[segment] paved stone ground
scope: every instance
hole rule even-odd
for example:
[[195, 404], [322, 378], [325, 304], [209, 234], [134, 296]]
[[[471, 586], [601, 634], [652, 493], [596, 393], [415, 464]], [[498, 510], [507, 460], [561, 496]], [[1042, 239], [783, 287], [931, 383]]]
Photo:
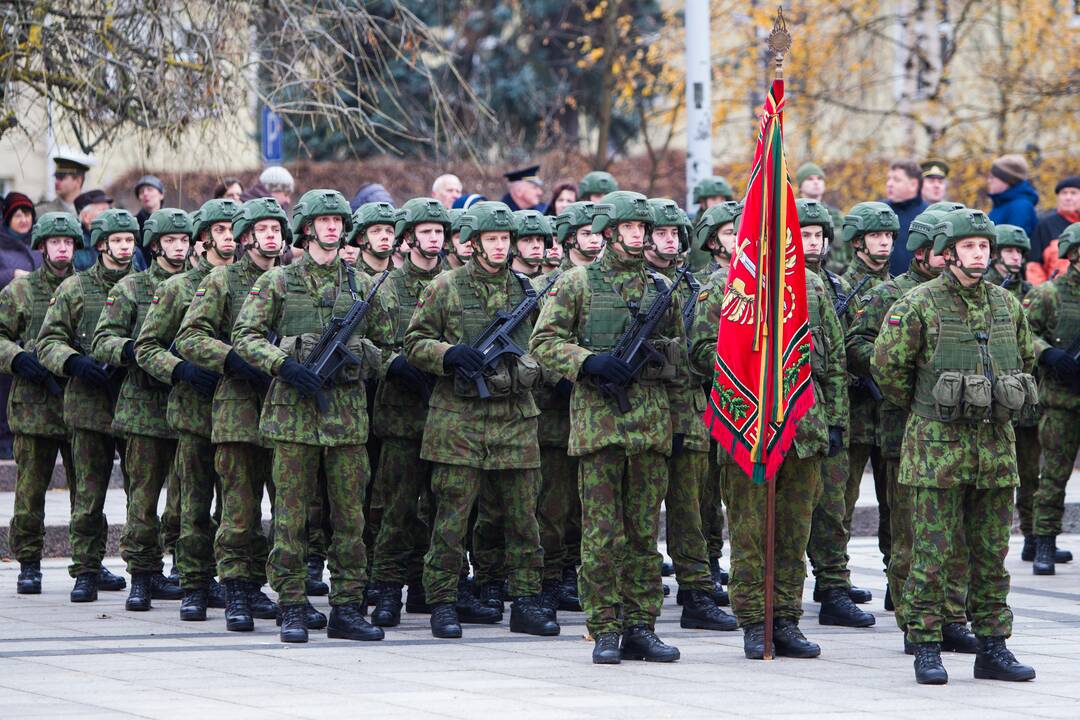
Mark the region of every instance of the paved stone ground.
[[[506, 626], [467, 626], [463, 641], [434, 640], [430, 635], [426, 616], [409, 616], [379, 644], [329, 640], [319, 631], [306, 646], [283, 646], [272, 621], [258, 621], [254, 634], [226, 633], [221, 610], [212, 610], [207, 623], [180, 623], [175, 602], [156, 601], [151, 613], [125, 613], [122, 593], [103, 593], [98, 603], [74, 606], [66, 600], [71, 585], [62, 559], [46, 561], [42, 596], [15, 595], [16, 563], [0, 563], [0, 717], [30, 717], [261, 718], [379, 717], [514, 718], [702, 717], [707, 716], [849, 718], [1076, 718], [1080, 716], [1080, 563], [1060, 567], [1056, 577], [1035, 577], [1019, 558], [1019, 537], [1014, 540], [1008, 563], [1014, 577], [1012, 597], [1017, 630], [1010, 646], [1039, 672], [1034, 682], [1013, 685], [972, 679], [972, 656], [945, 654], [951, 684], [934, 688], [918, 686], [891, 615], [880, 609], [884, 578], [873, 538], [852, 542], [852, 564], [856, 583], [873, 589], [877, 627], [861, 630], [820, 627], [807, 585], [804, 631], [824, 647], [821, 659], [751, 662], [742, 658], [740, 634], [681, 630], [673, 598], [667, 599], [657, 632], [681, 648], [683, 659], [672, 666], [631, 663], [608, 667], [591, 666], [582, 614], [560, 613], [564, 633], [554, 640], [509, 634]], [[1080, 551], [1080, 536], [1062, 536], [1060, 545]], [[117, 572], [123, 564], [112, 558], [106, 563]], [[324, 597], [315, 604], [326, 611]]]

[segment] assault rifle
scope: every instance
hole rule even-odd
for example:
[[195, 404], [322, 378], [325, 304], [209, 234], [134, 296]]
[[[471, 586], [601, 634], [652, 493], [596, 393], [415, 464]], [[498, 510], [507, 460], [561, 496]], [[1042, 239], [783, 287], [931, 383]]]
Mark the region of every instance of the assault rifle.
[[471, 346], [483, 355], [483, 363], [479, 371], [467, 372], [459, 369], [458, 373], [465, 379], [474, 382], [480, 398], [489, 398], [491, 394], [486, 382], [485, 372], [491, 368], [505, 355], [519, 357], [526, 352], [513, 341], [512, 335], [519, 325], [534, 312], [538, 305], [540, 298], [550, 290], [558, 280], [557, 275], [538, 293], [530, 287], [526, 287], [528, 280], [522, 282], [526, 297], [508, 312], [499, 310]]
[[683, 305], [682, 312], [684, 331], [687, 338], [688, 348], [690, 343], [690, 338], [692, 327], [695, 317], [697, 303], [701, 285], [692, 274], [688, 273], [684, 276], [690, 292], [690, 297]]
[[865, 275], [848, 294], [838, 293], [834, 301], [834, 310], [838, 318], [843, 316], [846, 313], [851, 301], [858, 293], [871, 279], [871, 275]]
[[[318, 375], [324, 388], [332, 385], [340, 370], [347, 366], [358, 366], [362, 362], [347, 347], [347, 343], [368, 312], [375, 294], [388, 275], [390, 270], [383, 271], [375, 282], [366, 298], [358, 298], [355, 288], [354, 271], [348, 267], [348, 280], [350, 292], [355, 301], [344, 317], [332, 317], [322, 334], [318, 342], [304, 362], [304, 366]], [[320, 390], [315, 397], [318, 408], [322, 412], [328, 411], [328, 402]]]
[[[665, 357], [648, 342], [661, 321], [672, 305], [674, 292], [681, 281], [689, 275], [689, 263], [677, 272], [675, 277], [668, 287], [657, 295], [647, 311], [635, 313], [631, 324], [617, 342], [610, 354], [628, 364], [631, 370], [631, 382], [638, 377], [646, 365], [651, 362], [664, 363]], [[627, 390], [628, 386], [605, 382], [598, 386], [601, 392], [615, 400], [620, 413], [625, 414], [631, 410]]]

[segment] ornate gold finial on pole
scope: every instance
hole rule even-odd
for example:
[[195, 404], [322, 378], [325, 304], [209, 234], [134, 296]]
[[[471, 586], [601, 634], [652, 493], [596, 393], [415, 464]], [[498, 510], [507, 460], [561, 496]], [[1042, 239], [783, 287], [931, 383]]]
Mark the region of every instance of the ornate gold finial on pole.
[[779, 6], [772, 30], [768, 37], [768, 46], [774, 56], [775, 64], [775, 76], [777, 80], [783, 78], [783, 66], [784, 56], [790, 48], [792, 43], [792, 37], [786, 26], [786, 22], [783, 13], [782, 6]]

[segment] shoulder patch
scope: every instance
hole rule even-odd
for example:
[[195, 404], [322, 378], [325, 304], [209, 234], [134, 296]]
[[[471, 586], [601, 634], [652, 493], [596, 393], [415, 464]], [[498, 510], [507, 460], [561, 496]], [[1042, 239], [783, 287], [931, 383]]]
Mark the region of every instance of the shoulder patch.
[[902, 317], [900, 313], [892, 312], [888, 317], [887, 321], [889, 325], [894, 326], [899, 326]]
[[106, 297], [105, 304], [106, 306], [110, 306], [113, 305], [115, 301], [115, 297], [110, 295]]
[[195, 294], [196, 297], [200, 297], [204, 296], [206, 292], [206, 288], [204, 287], [200, 287], [196, 289]]
[[57, 299], [54, 295], [53, 297], [51, 297], [48, 304], [51, 306], [55, 304]]
[[1029, 295], [1024, 297], [1022, 301], [1022, 305], [1025, 309], [1029, 307], [1032, 301], [1032, 297]]
[[702, 290], [699, 294], [697, 300], [699, 302], [703, 302], [708, 299], [710, 292], [709, 290]]
[[260, 286], [256, 285], [254, 286], [253, 286], [249, 292], [249, 295], [254, 296], [259, 296], [261, 292]]
[[151, 300], [151, 304], [155, 304], [155, 305], [159, 303], [160, 299], [159, 295], [155, 293], [152, 298]]

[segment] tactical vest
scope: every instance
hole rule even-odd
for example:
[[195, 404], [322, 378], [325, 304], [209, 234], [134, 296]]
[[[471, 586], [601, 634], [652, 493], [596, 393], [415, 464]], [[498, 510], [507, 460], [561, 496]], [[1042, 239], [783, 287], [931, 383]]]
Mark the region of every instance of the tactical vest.
[[[333, 315], [345, 315], [352, 303], [351, 294], [342, 291], [340, 280], [332, 298], [314, 298], [304, 279], [306, 268], [302, 263], [294, 263], [285, 267], [286, 294], [280, 327], [281, 338], [295, 337], [307, 334], [320, 334]], [[353, 273], [351, 267], [348, 272]]]
[[43, 266], [29, 277], [28, 286], [30, 291], [31, 311], [28, 325], [24, 332], [23, 341], [24, 347], [30, 351], [38, 335], [55, 288], [51, 287], [45, 274], [50, 271]]
[[413, 292], [412, 285], [409, 281], [409, 273], [401, 269], [388, 278], [388, 281], [393, 280], [392, 285], [397, 305], [397, 313], [394, 320], [395, 336], [393, 341], [395, 348], [402, 348], [406, 331], [411, 321], [412, 316], [419, 301], [419, 296]]
[[[492, 319], [484, 307], [472, 283], [467, 280], [458, 287], [462, 304], [461, 325], [464, 336], [460, 342], [471, 345], [481, 334]], [[524, 300], [527, 295], [536, 293], [527, 277], [521, 274], [507, 270], [517, 282], [508, 284], [509, 305], [504, 310], [508, 311]], [[512, 336], [515, 342], [523, 349], [527, 349], [531, 329], [527, 323], [521, 323], [515, 330]]]
[[137, 313], [136, 318], [130, 337], [134, 339], [138, 337], [144, 320], [150, 308], [155, 291], [161, 280], [153, 274], [151, 270], [133, 273], [132, 286]]
[[645, 282], [645, 291], [635, 310], [632, 310], [625, 300], [616, 292], [610, 280], [597, 262], [589, 265], [586, 269], [590, 292], [590, 303], [586, 325], [580, 338], [582, 346], [596, 352], [606, 352], [614, 347], [631, 321], [634, 313], [647, 310], [660, 292], [664, 291], [664, 282], [659, 275], [651, 273], [652, 284]]
[[78, 350], [84, 354], [88, 354], [99, 318], [107, 297], [108, 289], [98, 274], [92, 268], [76, 274], [80, 280], [80, 288], [83, 300], [83, 307], [79, 323], [76, 330], [77, 334], [76, 341], [79, 345]]
[[255, 274], [249, 279], [244, 277], [244, 262], [235, 262], [225, 267], [226, 280], [228, 297], [227, 302], [228, 313], [227, 318], [228, 322], [222, 324], [221, 330], [222, 336], [219, 340], [231, 344], [231, 335], [232, 327], [238, 317], [240, 311], [251, 289], [261, 275]]
[[829, 350], [821, 319], [821, 296], [811, 289], [811, 281], [807, 281], [807, 306], [808, 326], [813, 345], [810, 360], [812, 376], [816, 379], [821, 379], [827, 374], [829, 363]]
[[[972, 331], [966, 319], [966, 309], [962, 300], [942, 283], [935, 283], [929, 287], [929, 295], [937, 320], [937, 340], [930, 364], [917, 367], [914, 399], [911, 411], [923, 417], [944, 422], [1006, 422], [1027, 403], [1038, 403], [1032, 376], [1024, 374], [1013, 321], [1004, 297], [993, 291], [988, 292], [990, 307], [990, 333]], [[1015, 389], [1019, 383], [1019, 406], [1006, 407], [1016, 402]], [[999, 413], [1001, 403], [1007, 406]]]
[[1054, 331], [1053, 346], [1060, 348], [1067, 348], [1080, 333], [1080, 291], [1074, 285], [1073, 281], [1067, 280], [1068, 274], [1053, 280], [1059, 305], [1058, 318]]

